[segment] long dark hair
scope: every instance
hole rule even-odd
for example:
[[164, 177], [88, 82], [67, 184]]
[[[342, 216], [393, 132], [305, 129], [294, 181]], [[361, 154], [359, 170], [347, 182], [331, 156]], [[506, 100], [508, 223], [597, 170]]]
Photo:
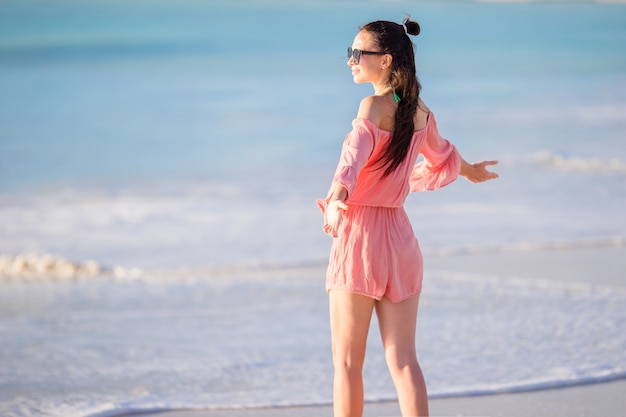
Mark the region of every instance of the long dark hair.
[[421, 86], [417, 78], [415, 62], [414, 46], [407, 34], [417, 36], [420, 32], [420, 27], [418, 23], [410, 20], [407, 16], [402, 25], [388, 21], [377, 21], [366, 24], [360, 29], [371, 34], [377, 43], [381, 51], [392, 55], [392, 62], [390, 78], [390, 86], [400, 100], [395, 115], [393, 136], [387, 148], [377, 162], [378, 169], [386, 168], [382, 176], [385, 177], [394, 171], [407, 156], [414, 130], [414, 118], [418, 105]]

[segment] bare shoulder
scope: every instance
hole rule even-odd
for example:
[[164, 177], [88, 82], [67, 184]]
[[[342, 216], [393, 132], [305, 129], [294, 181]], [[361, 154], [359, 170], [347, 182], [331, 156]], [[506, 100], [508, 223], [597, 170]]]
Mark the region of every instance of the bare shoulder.
[[[375, 125], [384, 130], [392, 131], [394, 124], [394, 117], [397, 105], [395, 103], [391, 104], [389, 97], [373, 95], [363, 98], [360, 103], [357, 118], [366, 119], [372, 121]], [[415, 130], [420, 130], [426, 127], [430, 110], [420, 98], [418, 104], [414, 119], [414, 124]]]
[[430, 113], [430, 110], [423, 100], [420, 98], [418, 98], [418, 109], [427, 114]]
[[387, 111], [387, 105], [383, 97], [379, 96], [367, 96], [361, 100], [357, 116], [359, 118], [367, 119], [371, 121], [378, 126], [385, 116]]
[[426, 105], [420, 98], [418, 102], [418, 106], [415, 115], [414, 121], [414, 125], [416, 130], [420, 130], [425, 128], [427, 124], [428, 120], [428, 116], [430, 113], [430, 109]]

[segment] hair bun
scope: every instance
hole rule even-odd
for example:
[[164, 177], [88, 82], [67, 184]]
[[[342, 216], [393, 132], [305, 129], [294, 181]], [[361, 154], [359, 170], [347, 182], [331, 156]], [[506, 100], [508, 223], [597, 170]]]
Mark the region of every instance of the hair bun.
[[407, 33], [411, 35], [415, 36], [419, 35], [421, 30], [419, 25], [417, 22], [411, 21], [409, 17], [408, 17], [404, 19], [403, 24]]

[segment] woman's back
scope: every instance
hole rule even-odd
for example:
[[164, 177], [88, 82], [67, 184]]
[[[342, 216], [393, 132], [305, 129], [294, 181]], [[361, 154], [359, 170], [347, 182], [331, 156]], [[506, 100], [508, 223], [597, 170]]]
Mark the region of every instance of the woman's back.
[[[361, 101], [357, 117], [372, 121], [378, 127], [383, 130], [392, 132], [394, 129], [394, 119], [396, 110], [398, 105], [395, 101], [391, 92], [384, 95], [368, 96]], [[414, 131], [418, 131], [426, 127], [429, 110], [420, 98], [414, 118]]]

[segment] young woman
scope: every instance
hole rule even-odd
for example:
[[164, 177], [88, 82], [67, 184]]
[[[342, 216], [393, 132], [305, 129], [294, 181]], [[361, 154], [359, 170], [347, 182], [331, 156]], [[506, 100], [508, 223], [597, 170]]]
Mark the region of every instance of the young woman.
[[[432, 190], [445, 186], [461, 175], [475, 183], [497, 178], [497, 174], [485, 169], [498, 161], [486, 161], [470, 164], [464, 161], [454, 146], [439, 135], [434, 115], [419, 97], [420, 87], [416, 73], [413, 45], [407, 34], [419, 35], [419, 25], [407, 18], [402, 25], [386, 21], [371, 22], [361, 28], [348, 51], [348, 63], [356, 83], [372, 83], [375, 94], [362, 100], [353, 127], [344, 142], [339, 163], [326, 199], [317, 202], [324, 215], [324, 231], [334, 238], [326, 278], [326, 288], [329, 293], [331, 336], [334, 368], [334, 416], [362, 416], [364, 399], [362, 373], [366, 349], [366, 341], [372, 313], [376, 311], [387, 364], [397, 391], [402, 416], [428, 416], [427, 389], [415, 352], [415, 336], [419, 295], [422, 287], [423, 266], [421, 252], [403, 205], [409, 192]], [[419, 153], [424, 159], [416, 164]]]

